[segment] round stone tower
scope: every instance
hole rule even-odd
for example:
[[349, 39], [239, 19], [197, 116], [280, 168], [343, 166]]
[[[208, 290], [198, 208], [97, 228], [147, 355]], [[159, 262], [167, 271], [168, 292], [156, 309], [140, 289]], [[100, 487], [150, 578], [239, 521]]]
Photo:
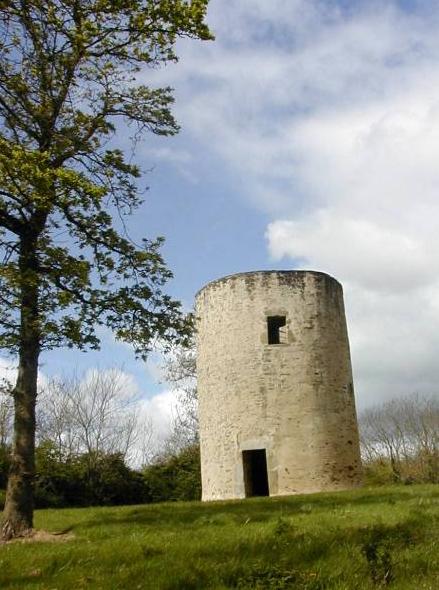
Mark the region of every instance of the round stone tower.
[[360, 485], [361, 467], [349, 346], [341, 285], [333, 278], [323, 273], [310, 271], [262, 271], [236, 274], [209, 283], [197, 295], [196, 302], [198, 359], [197, 364], [203, 500], [240, 498], [257, 495], [279, 495], [344, 489]]

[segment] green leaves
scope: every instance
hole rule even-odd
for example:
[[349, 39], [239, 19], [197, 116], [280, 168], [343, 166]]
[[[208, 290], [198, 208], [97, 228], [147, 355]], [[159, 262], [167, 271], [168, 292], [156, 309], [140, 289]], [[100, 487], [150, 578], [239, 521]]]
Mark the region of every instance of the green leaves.
[[178, 126], [171, 112], [173, 97], [171, 88], [153, 88], [137, 83], [135, 74], [141, 66], [154, 67], [176, 59], [175, 44], [178, 37], [213, 38], [204, 22], [208, 0], [29, 0], [25, 2], [13, 1], [0, 4], [0, 247], [4, 260], [0, 269], [1, 345], [13, 350], [20, 347], [23, 316], [41, 345], [47, 348], [57, 346], [98, 347], [97, 326], [107, 326], [120, 338], [132, 343], [137, 353], [143, 357], [156, 340], [166, 345], [187, 339], [192, 327], [181, 312], [180, 305], [162, 292], [162, 287], [171, 276], [160, 254], [161, 239], [144, 241], [137, 245], [127, 236], [124, 217], [134, 212], [142, 201], [136, 183], [141, 173], [137, 165], [126, 161], [121, 150], [108, 144], [119, 124], [134, 125], [134, 137], [145, 131], [164, 136], [176, 134]]

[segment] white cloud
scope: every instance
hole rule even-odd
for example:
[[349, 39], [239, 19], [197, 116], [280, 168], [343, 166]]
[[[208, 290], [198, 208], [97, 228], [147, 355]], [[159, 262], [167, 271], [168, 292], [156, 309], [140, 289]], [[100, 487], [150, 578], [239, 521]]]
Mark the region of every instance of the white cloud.
[[139, 415], [144, 415], [146, 419], [151, 421], [152, 428], [155, 438], [159, 441], [163, 440], [170, 432], [172, 422], [177, 401], [175, 392], [167, 390], [159, 393], [148, 399], [143, 399], [140, 405]]
[[333, 274], [344, 283], [360, 405], [409, 390], [433, 392], [439, 377], [435, 354], [439, 348], [438, 325], [439, 261], [439, 93], [439, 9], [433, 5], [419, 14], [405, 12], [394, 2], [364, 2], [345, 11], [331, 3], [314, 0], [289, 2], [254, 0], [232, 0], [225, 11], [222, 2], [211, 0], [210, 19], [218, 39], [212, 44], [182, 44], [182, 63], [173, 71], [179, 119], [188, 133], [218, 157], [243, 181], [248, 197], [273, 218], [266, 233], [270, 255], [277, 260], [284, 258], [296, 267], [319, 269]]
[[2, 357], [0, 357], [0, 380], [3, 381], [3, 380], [11, 384], [15, 383], [17, 372], [16, 364], [10, 359]]
[[437, 352], [439, 348], [439, 335], [437, 329], [438, 308], [433, 302], [438, 300], [439, 291], [437, 287], [415, 292], [386, 293], [371, 291], [348, 283], [345, 287], [345, 297], [351, 344], [355, 382], [360, 407], [397, 396], [416, 392], [439, 395], [437, 385], [439, 370], [437, 364]]
[[276, 260], [285, 256], [304, 260], [303, 267], [311, 264], [314, 270], [320, 270], [348, 280], [365, 288], [384, 292], [417, 289], [436, 280], [435, 272], [439, 269], [439, 260], [431, 261], [427, 242], [421, 237], [407, 235], [402, 229], [388, 227], [364, 218], [354, 216], [344, 217], [344, 211], [318, 210], [308, 217], [298, 222], [287, 220], [277, 221], [268, 226], [267, 236], [271, 253]]
[[148, 376], [153, 382], [158, 383], [162, 383], [166, 381], [165, 359], [167, 359], [160, 349], [156, 349], [149, 354], [147, 359], [144, 365], [145, 370]]
[[[14, 385], [17, 377], [17, 362], [11, 357], [0, 357], [0, 381], [3, 380], [12, 385]], [[39, 371], [38, 376], [38, 385], [41, 389], [47, 381], [47, 377], [43, 371]]]
[[166, 162], [174, 166], [175, 170], [188, 181], [193, 184], [197, 184], [198, 180], [196, 172], [196, 167], [193, 156], [190, 151], [183, 149], [178, 149], [174, 144], [174, 147], [143, 147], [141, 154], [146, 158], [148, 162], [152, 163], [152, 168], [154, 168], [157, 162]]

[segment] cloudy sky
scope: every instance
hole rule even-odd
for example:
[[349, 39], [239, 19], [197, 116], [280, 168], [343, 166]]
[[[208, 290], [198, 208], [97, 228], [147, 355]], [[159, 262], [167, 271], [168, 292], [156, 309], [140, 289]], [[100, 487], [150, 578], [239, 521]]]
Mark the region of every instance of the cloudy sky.
[[[179, 44], [180, 62], [157, 72], [145, 71], [141, 78], [148, 83], [173, 85], [176, 97], [175, 112], [183, 131], [174, 139], [145, 138], [137, 153], [150, 188], [145, 205], [133, 221], [133, 234], [167, 237], [164, 254], [175, 275], [169, 290], [190, 308], [195, 292], [208, 281], [233, 272], [261, 269], [315, 269], [332, 274], [344, 284], [358, 407], [363, 407], [395, 395], [414, 392], [437, 393], [439, 376], [439, 128], [439, 4], [424, 0], [211, 0], [208, 20], [217, 40], [208, 44], [189, 40]], [[157, 383], [160, 372], [155, 358], [147, 366], [135, 361], [127, 347], [114, 343], [110, 334], [104, 334], [102, 353], [53, 352], [43, 358], [42, 371], [50, 374], [95, 366], [104, 368], [119, 363], [144, 394], [146, 406], [161, 420], [169, 411], [171, 397], [166, 386]]]

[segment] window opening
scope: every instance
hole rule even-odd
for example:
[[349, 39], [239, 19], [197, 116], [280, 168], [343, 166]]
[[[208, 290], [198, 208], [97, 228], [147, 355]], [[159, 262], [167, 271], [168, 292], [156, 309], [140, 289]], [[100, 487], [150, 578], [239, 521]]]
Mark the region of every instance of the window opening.
[[256, 449], [258, 450], [242, 451], [243, 459], [244, 482], [245, 488], [245, 497], [262, 496], [269, 496], [268, 472], [267, 468], [266, 451], [265, 449]]
[[287, 343], [287, 339], [286, 316], [269, 316], [267, 318], [268, 344], [280, 344]]

